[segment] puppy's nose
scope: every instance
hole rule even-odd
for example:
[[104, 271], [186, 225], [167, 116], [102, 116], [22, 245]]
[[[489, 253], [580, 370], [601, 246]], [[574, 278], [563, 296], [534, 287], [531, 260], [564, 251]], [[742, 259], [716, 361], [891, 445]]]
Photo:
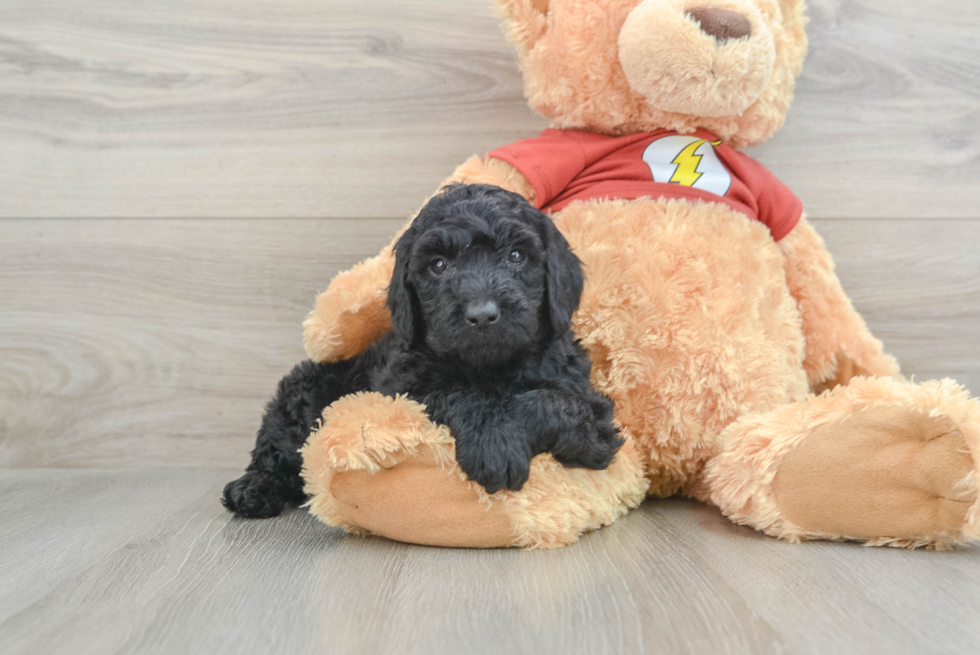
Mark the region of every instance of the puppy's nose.
[[750, 36], [752, 32], [751, 24], [747, 18], [738, 12], [726, 9], [706, 7], [696, 7], [686, 11], [687, 15], [700, 25], [701, 31], [713, 37], [719, 44], [731, 39], [739, 39]]
[[472, 302], [467, 308], [465, 312], [465, 318], [467, 322], [471, 327], [480, 328], [486, 327], [496, 322], [500, 316], [500, 311], [498, 306], [494, 301]]

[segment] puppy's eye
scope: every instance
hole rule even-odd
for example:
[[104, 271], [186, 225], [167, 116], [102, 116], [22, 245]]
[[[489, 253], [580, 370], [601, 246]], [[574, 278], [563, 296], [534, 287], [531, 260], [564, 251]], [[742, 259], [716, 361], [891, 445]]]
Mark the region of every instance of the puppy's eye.
[[447, 269], [448, 265], [447, 260], [440, 258], [433, 261], [430, 265], [430, 269], [433, 273], [437, 274], [441, 274]]
[[515, 249], [510, 252], [508, 259], [511, 263], [518, 264], [522, 263], [525, 259], [525, 254], [521, 250]]

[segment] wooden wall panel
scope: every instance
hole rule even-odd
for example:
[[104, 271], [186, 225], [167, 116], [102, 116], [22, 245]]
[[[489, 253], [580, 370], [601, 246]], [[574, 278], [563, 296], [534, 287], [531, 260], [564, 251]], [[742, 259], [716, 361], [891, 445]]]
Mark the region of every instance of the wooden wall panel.
[[0, 466], [137, 467], [245, 463], [263, 407], [279, 378], [303, 357], [301, 323], [316, 297], [336, 272], [377, 251], [403, 222], [399, 220], [188, 221], [166, 220], [79, 220], [75, 221], [0, 221], [0, 430]]
[[[91, 0], [7, 0], [0, 37], [0, 217], [386, 217], [407, 215], [465, 157], [536, 133], [546, 124], [526, 108], [515, 57], [497, 27], [487, 0], [417, 0], [393, 3], [388, 0], [205, 0]], [[811, 53], [787, 127], [756, 154], [806, 202], [811, 215], [832, 218], [975, 218], [980, 200], [980, 137], [974, 128], [980, 118], [980, 67], [980, 3], [957, 0], [812, 0]]]

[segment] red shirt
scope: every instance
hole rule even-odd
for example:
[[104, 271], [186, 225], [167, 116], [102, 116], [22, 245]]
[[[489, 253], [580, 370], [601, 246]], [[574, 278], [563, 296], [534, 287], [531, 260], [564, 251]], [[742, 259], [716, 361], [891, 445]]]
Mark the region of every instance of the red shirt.
[[699, 130], [688, 136], [665, 130], [614, 137], [574, 130], [546, 129], [540, 136], [520, 141], [491, 152], [489, 156], [511, 164], [527, 177], [536, 192], [538, 208], [550, 212], [558, 211], [574, 201], [606, 199], [669, 198], [722, 203], [743, 214], [768, 226], [776, 242], [790, 233], [802, 216], [802, 203], [761, 164], [728, 146], [709, 133]]

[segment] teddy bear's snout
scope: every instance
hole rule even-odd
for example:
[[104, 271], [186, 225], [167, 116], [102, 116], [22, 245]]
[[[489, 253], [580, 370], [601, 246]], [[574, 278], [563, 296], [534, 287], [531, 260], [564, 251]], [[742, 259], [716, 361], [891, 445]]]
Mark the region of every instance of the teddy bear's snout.
[[619, 62], [631, 91], [644, 97], [651, 107], [663, 111], [702, 117], [727, 117], [740, 115], [759, 99], [771, 80], [776, 58], [775, 43], [765, 17], [755, 4], [756, 0], [643, 0], [631, 9], [619, 33]]
[[695, 7], [685, 12], [689, 17], [699, 24], [701, 31], [710, 36], [714, 37], [719, 44], [731, 40], [735, 40], [751, 36], [752, 28], [750, 20], [738, 12], [726, 9], [707, 7]]

